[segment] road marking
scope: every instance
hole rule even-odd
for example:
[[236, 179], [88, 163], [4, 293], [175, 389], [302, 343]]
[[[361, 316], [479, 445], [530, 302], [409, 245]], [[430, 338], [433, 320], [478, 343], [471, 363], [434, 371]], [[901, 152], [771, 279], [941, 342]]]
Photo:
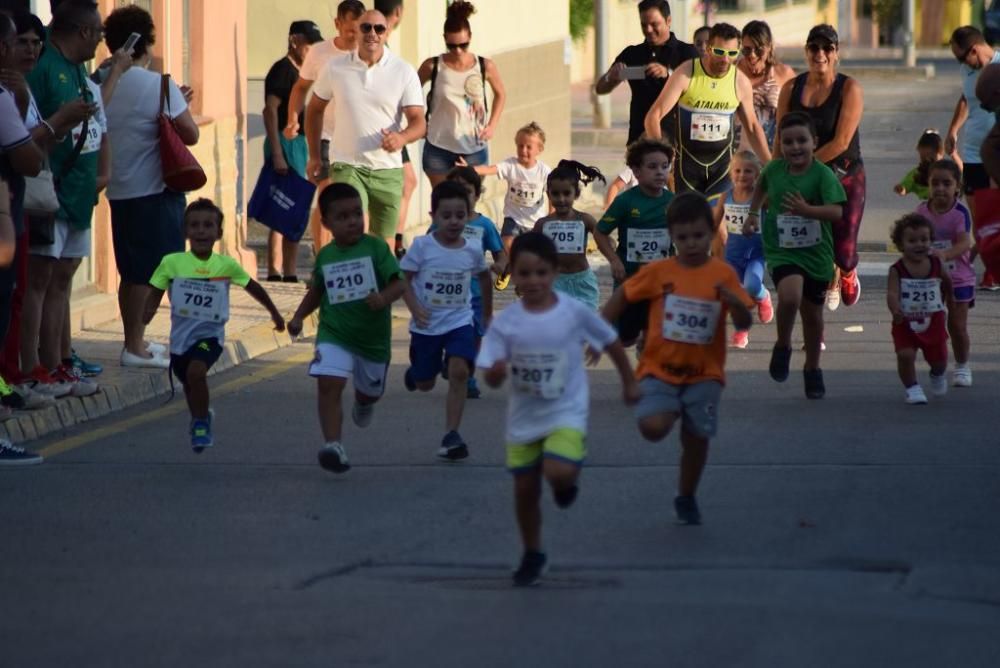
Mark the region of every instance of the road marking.
[[[76, 449], [95, 441], [117, 435], [135, 427], [186, 411], [187, 405], [181, 396], [180, 401], [173, 402], [145, 414], [116, 422], [61, 441], [38, 451], [43, 457], [48, 458]], [[211, 390], [211, 394], [213, 398], [232, 394], [249, 386], [278, 376], [313, 359], [315, 354], [311, 344], [307, 351], [298, 352], [285, 360], [273, 363], [260, 371], [231, 380]]]

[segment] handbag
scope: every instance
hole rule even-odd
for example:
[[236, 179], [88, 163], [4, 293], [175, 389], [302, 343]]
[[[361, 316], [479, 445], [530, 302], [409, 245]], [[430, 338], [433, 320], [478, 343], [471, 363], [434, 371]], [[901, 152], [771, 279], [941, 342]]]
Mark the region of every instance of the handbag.
[[[83, 123], [80, 134], [71, 153], [63, 164], [59, 175], [55, 176], [51, 171], [45, 170], [33, 179], [26, 179], [25, 202], [24, 209], [27, 219], [28, 226], [29, 244], [33, 246], [47, 246], [55, 243], [55, 224], [56, 214], [61, 207], [57, 194], [58, 182], [71, 171], [81, 153], [88, 134], [90, 119], [86, 118]], [[54, 206], [51, 201], [39, 206], [29, 205], [28, 199], [29, 181], [37, 181], [34, 187], [39, 191], [35, 193], [44, 198], [48, 193], [41, 192], [45, 187], [46, 179], [42, 174], [47, 174], [50, 181], [51, 192], [55, 199]]]
[[45, 168], [33, 177], [25, 177], [24, 211], [29, 215], [37, 213], [54, 214], [59, 210], [60, 204], [55, 187], [54, 176], [46, 162]]
[[162, 74], [161, 79], [160, 106], [158, 115], [159, 135], [159, 148], [163, 178], [166, 187], [176, 192], [190, 192], [202, 188], [207, 182], [207, 177], [202, 167], [180, 137], [169, 115], [169, 74]]
[[279, 233], [289, 241], [298, 242], [303, 235], [308, 224], [312, 202], [316, 189], [315, 185], [298, 174], [294, 169], [289, 169], [285, 176], [281, 176], [274, 170], [270, 160], [266, 160], [262, 168], [247, 208], [247, 214], [267, 227]]

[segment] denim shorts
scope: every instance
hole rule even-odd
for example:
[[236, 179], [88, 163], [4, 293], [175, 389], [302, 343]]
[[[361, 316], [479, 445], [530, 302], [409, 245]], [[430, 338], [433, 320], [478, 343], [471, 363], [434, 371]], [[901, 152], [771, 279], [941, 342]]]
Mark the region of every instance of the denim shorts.
[[424, 142], [422, 161], [423, 171], [428, 174], [445, 175], [454, 168], [459, 157], [463, 157], [470, 167], [488, 165], [488, 147], [474, 153], [465, 155], [454, 153], [433, 145], [429, 142]]
[[722, 392], [722, 384], [716, 381], [709, 380], [686, 385], [678, 385], [667, 383], [655, 377], [647, 376], [640, 380], [641, 399], [635, 408], [636, 419], [640, 419], [662, 413], [676, 413], [681, 416], [683, 428], [700, 438], [709, 439], [716, 435], [718, 419], [718, 409]]

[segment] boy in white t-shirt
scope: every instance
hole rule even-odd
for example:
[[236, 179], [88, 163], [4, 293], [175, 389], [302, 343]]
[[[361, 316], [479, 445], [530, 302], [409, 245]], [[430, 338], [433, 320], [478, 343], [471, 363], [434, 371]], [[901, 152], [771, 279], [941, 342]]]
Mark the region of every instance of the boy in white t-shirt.
[[[537, 220], [549, 212], [546, 199], [546, 184], [551, 168], [537, 158], [544, 150], [546, 140], [545, 133], [537, 123], [532, 122], [518, 130], [515, 136], [517, 155], [494, 165], [474, 167], [479, 175], [494, 175], [507, 182], [508, 187], [504, 204], [504, 218], [501, 230], [501, 238], [508, 255], [514, 238], [525, 232], [532, 230]], [[508, 271], [497, 277], [495, 285], [498, 290], [505, 290], [511, 277]], [[465, 162], [460, 159], [457, 164], [464, 166]]]
[[456, 461], [468, 457], [468, 447], [458, 432], [466, 399], [467, 383], [476, 358], [476, 340], [471, 303], [470, 280], [477, 279], [481, 290], [483, 323], [487, 326], [492, 316], [492, 286], [489, 272], [480, 244], [467, 242], [462, 233], [471, 214], [468, 193], [461, 184], [446, 180], [435, 187], [431, 196], [431, 213], [435, 232], [414, 239], [412, 246], [400, 262], [400, 268], [405, 272], [407, 283], [404, 299], [412, 315], [411, 325], [410, 365], [405, 374], [405, 384], [408, 390], [431, 391], [438, 373], [444, 373], [449, 382], [446, 409], [446, 432], [438, 452], [439, 457], [447, 461]]
[[485, 381], [492, 387], [499, 387], [510, 373], [512, 389], [507, 416], [507, 467], [515, 476], [516, 513], [524, 547], [523, 559], [513, 578], [516, 586], [533, 586], [545, 571], [547, 560], [541, 549], [541, 514], [539, 502], [543, 476], [550, 483], [557, 506], [567, 508], [578, 496], [577, 479], [586, 453], [585, 438], [588, 417], [589, 395], [584, 359], [584, 344], [595, 350], [607, 350], [621, 377], [625, 402], [632, 405], [639, 400], [639, 390], [623, 346], [612, 326], [582, 303], [552, 289], [558, 273], [558, 253], [553, 241], [541, 232], [529, 232], [514, 240], [511, 251], [511, 269], [522, 298], [499, 314], [485, 336], [476, 366], [485, 370]]

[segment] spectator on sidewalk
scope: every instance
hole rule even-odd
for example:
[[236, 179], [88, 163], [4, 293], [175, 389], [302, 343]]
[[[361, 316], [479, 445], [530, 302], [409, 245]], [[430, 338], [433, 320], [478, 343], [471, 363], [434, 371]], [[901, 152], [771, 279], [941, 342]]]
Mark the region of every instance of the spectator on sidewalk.
[[[769, 146], [773, 144], [775, 138], [778, 102], [782, 86], [795, 76], [794, 69], [778, 61], [774, 49], [772, 31], [765, 21], [753, 20], [743, 27], [741, 39], [741, 58], [736, 65], [750, 81], [753, 91], [753, 104], [756, 117], [764, 132]], [[751, 150], [749, 138], [743, 135], [741, 125], [737, 122], [736, 131], [739, 150]]]
[[384, 46], [388, 28], [385, 16], [376, 10], [361, 15], [361, 38], [357, 51], [331, 60], [316, 83], [306, 111], [306, 132], [310, 156], [306, 174], [316, 183], [324, 178], [319, 153], [323, 122], [328, 104], [334, 107], [336, 120], [330, 145], [332, 165], [330, 175], [331, 181], [350, 183], [361, 193], [369, 218], [369, 231], [392, 243], [398, 224], [403, 187], [403, 167], [401, 151], [407, 144], [423, 137], [425, 133], [424, 99], [415, 69]]
[[[107, 190], [111, 211], [112, 233], [116, 265], [121, 278], [118, 299], [123, 324], [124, 344], [120, 357], [121, 366], [165, 369], [170, 365], [165, 346], [146, 342], [143, 313], [150, 289], [148, 281], [164, 256], [185, 250], [183, 219], [186, 202], [185, 195], [165, 188], [159, 146], [159, 118], [162, 74], [149, 70], [156, 35], [152, 16], [139, 6], [129, 5], [112, 11], [105, 23], [105, 42], [111, 52], [121, 49], [132, 33], [141, 35], [132, 50], [132, 67], [122, 75], [107, 108], [109, 138], [114, 148], [111, 154], [111, 176]], [[189, 99], [173, 80], [168, 80], [168, 103], [164, 107], [185, 145], [195, 145], [199, 138], [199, 131], [188, 106]]]
[[[263, 118], [265, 128], [264, 159], [270, 162], [276, 174], [284, 176], [291, 169], [305, 179], [305, 170], [308, 159], [308, 149], [304, 133], [304, 114], [300, 112], [298, 118], [292, 122], [299, 129], [292, 138], [284, 137], [283, 130], [289, 126], [289, 98], [300, 77], [300, 70], [313, 45], [324, 41], [317, 25], [310, 21], [300, 20], [292, 23], [289, 30], [287, 51], [284, 57], [273, 64], [265, 78], [265, 102]], [[288, 240], [275, 230], [270, 230], [268, 236], [267, 259], [267, 281], [297, 282], [296, 264], [298, 252], [298, 241]]]

